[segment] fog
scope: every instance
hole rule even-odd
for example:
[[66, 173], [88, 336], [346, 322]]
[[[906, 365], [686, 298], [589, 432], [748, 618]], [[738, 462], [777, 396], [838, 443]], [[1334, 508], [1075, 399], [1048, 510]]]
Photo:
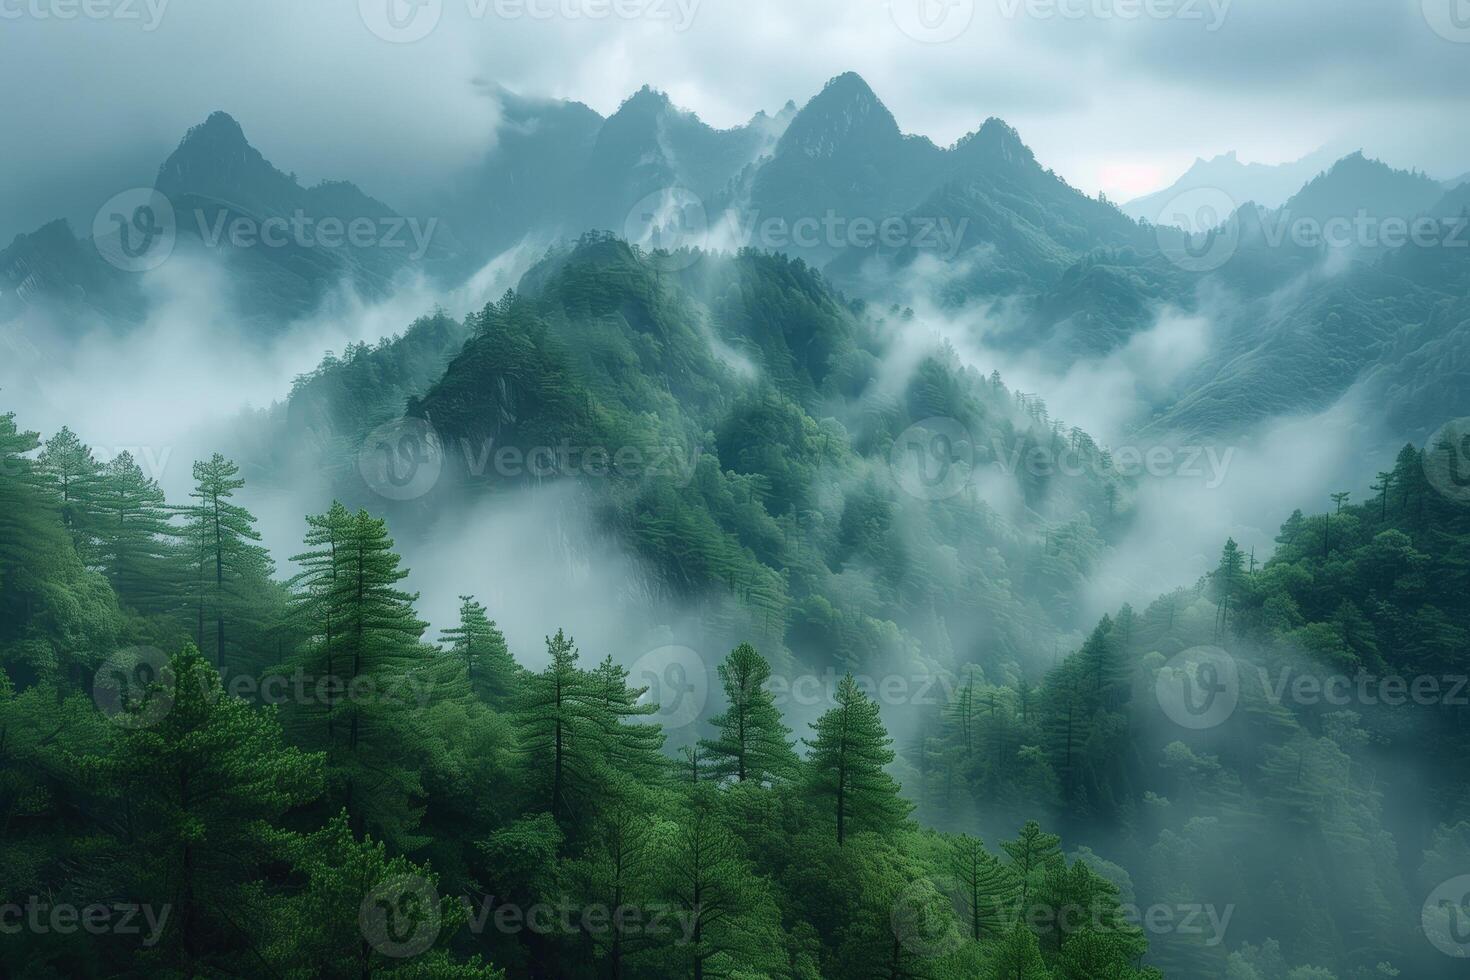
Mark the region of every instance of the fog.
[[[1308, 513], [1328, 506], [1328, 493], [1348, 489], [1356, 500], [1364, 499], [1371, 474], [1390, 466], [1399, 446], [1377, 416], [1363, 388], [1355, 387], [1320, 412], [1275, 417], [1234, 432], [1210, 434], [1174, 432], [1154, 422], [1157, 414], [1202, 381], [1198, 370], [1223, 340], [1236, 298], [1207, 279], [1201, 287], [1193, 311], [1160, 305], [1151, 324], [1105, 355], [1067, 360], [1042, 344], [1028, 351], [1000, 338], [1019, 314], [1015, 298], [987, 299], [957, 309], [937, 302], [947, 282], [962, 277], [973, 255], [947, 266], [925, 256], [913, 265], [902, 301], [914, 310], [914, 319], [896, 329], [896, 347], [878, 384], [890, 396], [899, 391], [926, 352], [942, 342], [983, 375], [997, 370], [1010, 389], [1042, 397], [1053, 418], [1086, 431], [1120, 461], [1131, 460], [1137, 490], [1125, 504], [1129, 521], [1093, 576], [1083, 606], [1089, 619], [1112, 613], [1126, 602], [1141, 606], [1177, 587], [1191, 585], [1216, 566], [1223, 543], [1230, 537], [1262, 563], [1271, 556], [1280, 526], [1297, 507]], [[981, 495], [1001, 513], [1016, 513], [1015, 484], [1004, 471], [976, 471]], [[1269, 300], [1277, 315], [1314, 279], [1341, 273], [1341, 258], [1331, 255], [1284, 286]]]
[[[1240, 0], [1187, 6], [1203, 17], [1076, 17], [1017, 3], [948, 5], [973, 20], [955, 24], [953, 43], [923, 43], [899, 24], [910, 3], [783, 2], [649, 4], [667, 17], [495, 16], [491, 4], [450, 2], [421, 5], [441, 13], [433, 31], [407, 44], [374, 35], [367, 18], [385, 5], [257, 0], [246, 17], [237, 3], [155, 1], [88, 4], [103, 15], [66, 18], [7, 14], [0, 36], [0, 89], [27, 93], [44, 78], [47, 98], [10, 98], [3, 117], [7, 151], [0, 159], [0, 244], [59, 216], [81, 223], [118, 190], [151, 184], [158, 165], [189, 128], [217, 109], [234, 114], [269, 160], [288, 161], [308, 183], [326, 177], [349, 179], [404, 212], [413, 209], [417, 192], [471, 164], [494, 144], [499, 115], [493, 87], [580, 100], [605, 114], [644, 84], [652, 84], [717, 126], [731, 126], [814, 93], [833, 75], [858, 67], [908, 129], [948, 145], [992, 114], [1007, 119], [1074, 186], [1122, 200], [1167, 186], [1197, 158], [1231, 150], [1263, 162], [1293, 160], [1319, 146], [1373, 134], [1371, 153], [1448, 178], [1464, 171], [1470, 138], [1461, 122], [1470, 61], [1428, 25], [1418, 3]], [[1106, 93], [1098, 92], [1093, 75], [1101, 60], [1112, 66]], [[190, 84], [159, 85], [162, 68]]]

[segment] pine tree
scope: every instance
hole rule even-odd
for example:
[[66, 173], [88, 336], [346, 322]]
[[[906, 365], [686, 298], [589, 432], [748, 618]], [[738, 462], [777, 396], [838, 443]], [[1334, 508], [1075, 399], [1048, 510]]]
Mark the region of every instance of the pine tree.
[[1275, 539], [1278, 544], [1289, 546], [1295, 544], [1306, 526], [1306, 519], [1301, 510], [1297, 508], [1281, 527], [1280, 532]]
[[38, 469], [52, 489], [60, 504], [61, 518], [81, 553], [87, 555], [95, 517], [95, 500], [101, 468], [86, 445], [67, 427], [62, 427], [46, 444], [37, 461]]
[[337, 618], [342, 604], [337, 594], [339, 574], [347, 559], [346, 545], [352, 530], [353, 516], [340, 502], [334, 501], [326, 514], [306, 516], [307, 531], [303, 543], [311, 550], [292, 556], [291, 560], [302, 569], [288, 584], [293, 589], [292, 612], [307, 638], [301, 655], [310, 675], [328, 679], [323, 691], [322, 703], [301, 706], [305, 715], [318, 714], [325, 733], [325, 744], [333, 744], [336, 733], [335, 702], [338, 696], [337, 683], [344, 663], [343, 624]]
[[[618, 805], [609, 809], [598, 822], [590, 846], [583, 856], [567, 863], [567, 879], [575, 883], [578, 896], [584, 907], [599, 907], [613, 910], [648, 907], [656, 896], [658, 868], [655, 831], [646, 813], [647, 800], [643, 805]], [[627, 958], [655, 945], [657, 939], [636, 928], [628, 928], [619, 920], [606, 930], [591, 934], [591, 941], [606, 964], [609, 980], [623, 980]]]
[[144, 474], [131, 455], [123, 451], [102, 467], [95, 492], [96, 524], [96, 560], [122, 600], [143, 611], [172, 611], [182, 607], [181, 587], [183, 570], [168, 542], [175, 533], [162, 489]]
[[349, 516], [337, 506], [325, 515], [308, 522], [307, 543], [317, 547], [304, 555], [296, 608], [308, 610], [314, 628], [304, 653], [304, 670], [319, 682], [313, 690], [326, 692], [326, 704], [303, 706], [312, 718], [327, 717], [322, 736], [332, 794], [347, 807], [359, 832], [368, 828], [395, 846], [411, 846], [419, 841], [411, 834], [422, 814], [420, 773], [439, 747], [412, 700], [416, 692], [431, 690], [439, 674], [434, 649], [420, 642], [427, 624], [417, 618], [413, 607], [419, 596], [397, 588], [408, 572], [401, 568], [385, 523], [364, 511]]
[[749, 643], [742, 643], [716, 668], [728, 702], [727, 710], [713, 718], [712, 723], [719, 732], [717, 739], [701, 740], [710, 775], [717, 779], [733, 779], [739, 782], [751, 781], [759, 785], [776, 782], [794, 775], [798, 765], [790, 730], [784, 724], [771, 692], [764, 687], [770, 676], [770, 665]]
[[862, 692], [850, 673], [840, 681], [836, 693], [836, 705], [811, 725], [816, 738], [803, 741], [811, 750], [807, 763], [812, 793], [818, 799], [826, 801], [835, 816], [837, 844], [842, 845], [853, 830], [868, 829], [884, 833], [893, 832], [906, 817], [911, 807], [899, 794], [899, 786], [883, 769], [895, 759], [891, 741], [881, 721], [878, 705]]
[[488, 618], [485, 607], [471, 596], [461, 595], [459, 625], [446, 629], [439, 642], [448, 644], [454, 656], [464, 662], [471, 689], [480, 699], [497, 711], [509, 707], [520, 669], [509, 651], [503, 635], [492, 620]]
[[[322, 758], [285, 746], [274, 710], [254, 707], [223, 692], [218, 674], [192, 646], [169, 661], [169, 675], [160, 675], [158, 689], [140, 703], [147, 714], [123, 729], [116, 751], [94, 765], [116, 795], [120, 826], [133, 866], [129, 873], [146, 894], [173, 909], [162, 949], [168, 963], [188, 975], [214, 973], [207, 965], [214, 951], [250, 946], [249, 923], [232, 915], [246, 901], [244, 887], [275, 854], [275, 825], [288, 812], [321, 794]], [[165, 710], [160, 719], [153, 716], [160, 705]]]
[[1393, 471], [1380, 471], [1376, 474], [1377, 480], [1370, 488], [1380, 494], [1380, 520], [1386, 522], [1389, 494], [1393, 487], [1395, 478]]
[[1217, 606], [1216, 633], [1222, 635], [1226, 630], [1231, 608], [1244, 583], [1244, 554], [1234, 540], [1230, 537], [1224, 546], [1220, 560], [1211, 577], [1211, 587]]
[[663, 783], [669, 774], [670, 763], [662, 753], [665, 737], [661, 725], [638, 721], [659, 712], [659, 705], [652, 701], [640, 703], [649, 688], [629, 688], [627, 669], [615, 663], [609, 654], [591, 673], [590, 679], [594, 691], [593, 702], [598, 712], [601, 729], [600, 745], [602, 762], [608, 773], [620, 777], [614, 784], [625, 781], [640, 787], [651, 787]]
[[577, 667], [578, 653], [572, 639], [561, 630], [546, 639], [549, 662], [543, 672], [525, 677], [516, 705], [518, 745], [528, 781], [539, 798], [539, 803], [563, 826], [573, 817], [573, 807], [589, 798], [599, 776], [600, 760], [599, 756], [604, 717], [599, 706], [600, 691], [589, 675]]
[[994, 949], [988, 980], [1051, 980], [1051, 975], [1042, 957], [1036, 937], [1023, 922], [1017, 922]]
[[504, 980], [504, 973], [483, 963], [478, 956], [462, 961], [445, 949], [469, 918], [464, 901], [442, 893], [439, 878], [427, 864], [416, 864], [402, 855], [391, 856], [383, 842], [354, 835], [348, 813], [342, 812], [316, 832], [288, 839], [292, 870], [305, 882], [301, 891], [283, 898], [258, 902], [250, 910], [258, 914], [246, 924], [262, 933], [257, 959], [248, 960], [246, 974], [352, 980], [368, 977], [447, 980]]
[[[57, 532], [56, 508], [45, 492], [44, 479], [28, 455], [40, 446], [38, 433], [19, 430], [13, 413], [0, 415], [0, 597], [10, 593], [18, 599], [20, 588], [37, 584], [17, 581], [25, 574], [24, 570], [45, 564], [49, 545], [64, 544], [66, 538]], [[24, 615], [22, 622], [30, 618], [31, 602], [26, 600], [17, 612]]]
[[252, 514], [229, 500], [244, 484], [237, 465], [215, 452], [209, 461], [194, 463], [195, 488], [189, 495], [197, 502], [186, 509], [187, 521], [184, 534], [197, 574], [194, 581], [197, 643], [204, 650], [206, 610], [214, 621], [213, 656], [216, 666], [227, 666], [229, 624], [243, 631], [251, 614], [249, 604], [253, 593], [262, 589], [273, 570], [267, 551], [253, 543], [261, 539]]
[[1043, 885], [1046, 873], [1063, 860], [1059, 849], [1060, 836], [1043, 832], [1037, 821], [1028, 821], [1015, 841], [1005, 842], [1002, 846], [1011, 860], [1011, 866], [1019, 883], [1019, 906], [1022, 918], [1026, 915], [1030, 908], [1029, 904]]
[[693, 980], [719, 976], [769, 976], [784, 963], [784, 951], [778, 946], [779, 928], [770, 887], [751, 870], [740, 841], [723, 822], [713, 783], [691, 787], [687, 809], [679, 815], [661, 862], [665, 868], [665, 893], [674, 907], [678, 920], [687, 925], [687, 942], [668, 940], [675, 948], [675, 960], [682, 962]]
[[962, 835], [951, 842], [950, 869], [960, 887], [962, 903], [961, 908], [971, 940], [979, 940], [1003, 934], [1011, 924], [1019, 884], [1014, 873], [986, 850], [980, 840], [969, 835]]

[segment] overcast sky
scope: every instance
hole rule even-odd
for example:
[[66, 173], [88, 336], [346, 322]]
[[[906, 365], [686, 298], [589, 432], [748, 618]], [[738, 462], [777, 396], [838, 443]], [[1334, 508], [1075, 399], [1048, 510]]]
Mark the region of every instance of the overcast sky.
[[146, 183], [186, 128], [217, 108], [231, 112], [272, 163], [307, 180], [344, 176], [391, 203], [414, 182], [441, 178], [493, 144], [497, 111], [486, 84], [583, 101], [606, 114], [641, 84], [652, 84], [716, 125], [731, 125], [792, 99], [802, 104], [831, 76], [850, 69], [862, 73], [907, 130], [947, 145], [994, 114], [1016, 126], [1041, 159], [1078, 187], [1124, 200], [1168, 184], [1196, 158], [1236, 149], [1244, 159], [1278, 163], [1330, 143], [1448, 178], [1470, 170], [1470, 0], [873, 0], [119, 0], [0, 0], [0, 242], [55, 215], [83, 216], [120, 189]]

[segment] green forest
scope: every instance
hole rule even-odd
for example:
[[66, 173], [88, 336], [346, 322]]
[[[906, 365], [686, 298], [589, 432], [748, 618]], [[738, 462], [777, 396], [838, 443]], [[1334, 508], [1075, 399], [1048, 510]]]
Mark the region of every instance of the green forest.
[[345, 0], [341, 3], [0, 0], [0, 297], [0, 978], [647, 980], [1450, 980], [1470, 975], [1470, 156], [1467, 0], [1355, 5], [1269, 0], [801, 0]]
[[[4, 781], [4, 885], [5, 969], [20, 976], [883, 977], [1110, 980], [1167, 976], [1315, 980], [1434, 975], [1441, 954], [1423, 941], [1419, 900], [1470, 857], [1463, 650], [1470, 579], [1470, 515], [1430, 480], [1437, 446], [1406, 446], [1360, 502], [1346, 491], [1285, 521], [1270, 556], [1223, 541], [1216, 570], [1148, 604], [1082, 620], [1080, 587], [1110, 543], [1136, 520], [1135, 484], [1086, 433], [1048, 416], [1044, 403], [963, 367], [943, 343], [925, 350], [901, 388], [884, 387], [885, 325], [912, 315], [839, 299], [803, 261], [753, 253], [683, 269], [607, 236], [549, 254], [519, 288], [460, 323], [439, 312], [377, 346], [357, 345], [298, 379], [288, 402], [240, 418], [242, 457], [196, 460], [187, 498], [173, 501], [127, 452], [102, 463], [70, 428], [43, 437], [9, 414], [0, 430], [0, 772]], [[491, 506], [549, 482], [579, 487], [578, 506], [639, 557], [654, 612], [694, 608], [711, 695], [695, 720], [669, 711], [669, 665], [633, 673], [617, 633], [572, 636], [551, 619], [535, 649], [511, 649], [486, 602], [458, 594], [454, 621], [431, 631], [392, 530], [414, 535], [442, 508]], [[1051, 447], [1091, 463], [1072, 478], [1006, 468], [999, 452], [939, 460], [1013, 482], [1030, 526], [1012, 524], [973, 492], [913, 493], [902, 433], [937, 415], [955, 420], [977, 446]], [[452, 446], [491, 437], [497, 445], [677, 446], [690, 466], [480, 474]], [[413, 500], [385, 500], [356, 456], [366, 432], [400, 413], [433, 424], [444, 478]], [[298, 548], [278, 561], [263, 545], [246, 478], [288, 482], [301, 454], [341, 490], [298, 525]], [[818, 708], [792, 701], [793, 682], [820, 668], [827, 676]], [[1213, 683], [1230, 703], [1193, 719], [1190, 683]], [[898, 665], [930, 694], [872, 681]], [[761, 364], [758, 385], [732, 364]]]

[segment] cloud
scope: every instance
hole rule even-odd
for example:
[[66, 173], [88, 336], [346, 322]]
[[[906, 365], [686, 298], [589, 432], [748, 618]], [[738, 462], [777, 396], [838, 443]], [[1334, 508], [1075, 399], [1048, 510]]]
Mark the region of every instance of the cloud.
[[369, 30], [361, 13], [396, 0], [306, 4], [286, 0], [167, 2], [155, 30], [136, 20], [7, 18], [0, 34], [0, 84], [7, 92], [33, 92], [44, 78], [47, 98], [8, 98], [0, 117], [8, 148], [0, 165], [0, 241], [58, 215], [80, 219], [121, 188], [145, 184], [187, 127], [217, 108], [232, 112], [269, 160], [308, 179], [346, 177], [393, 204], [454, 173], [493, 145], [497, 116], [492, 85], [583, 101], [605, 113], [645, 82], [725, 127], [815, 93], [826, 79], [847, 69], [862, 72], [906, 128], [947, 144], [995, 114], [1015, 124], [1045, 163], [1088, 192], [1134, 193], [1141, 167], [1165, 183], [1195, 159], [1231, 149], [1267, 162], [1294, 158], [1325, 143], [1367, 141], [1374, 153], [1448, 177], [1470, 166], [1470, 132], [1460, 124], [1470, 68], [1465, 49], [1431, 30], [1418, 2], [1232, 0], [1217, 31], [1209, 19], [1124, 17], [1114, 0], [961, 0], [953, 10], [973, 13], [966, 29], [946, 43], [924, 43], [899, 30], [897, 13], [910, 2], [645, 0], [646, 17], [590, 16], [598, 0], [438, 0], [437, 28], [413, 43], [389, 43]]

